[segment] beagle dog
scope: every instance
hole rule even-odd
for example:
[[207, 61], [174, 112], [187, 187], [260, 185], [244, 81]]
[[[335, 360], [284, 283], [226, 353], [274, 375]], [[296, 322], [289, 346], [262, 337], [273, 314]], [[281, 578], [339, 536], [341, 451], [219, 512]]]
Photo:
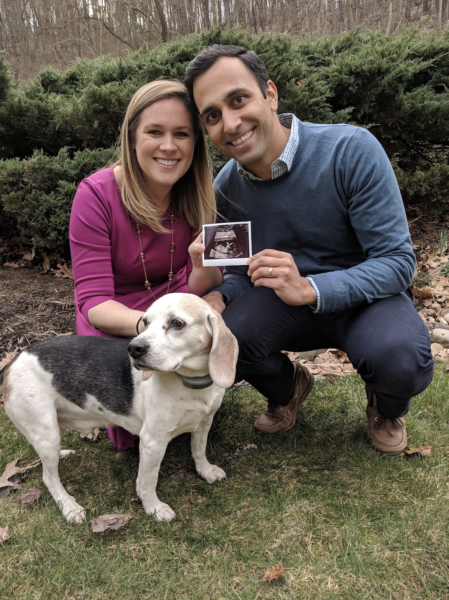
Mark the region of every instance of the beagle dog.
[[43, 464], [43, 481], [69, 522], [79, 523], [86, 519], [85, 511], [62, 485], [58, 472], [61, 439], [60, 430], [72, 429], [90, 433], [94, 427], [120, 426], [140, 437], [140, 459], [136, 488], [145, 510], [159, 521], [171, 521], [175, 516], [174, 511], [157, 497], [156, 488], [160, 466], [170, 439], [186, 432], [191, 432], [191, 448], [197, 472], [210, 484], [227, 477], [222, 469], [209, 463], [205, 454], [208, 433], [215, 413], [221, 405], [226, 388], [233, 384], [238, 353], [237, 341], [220, 316], [203, 300], [191, 294], [172, 293], [157, 300], [142, 316], [145, 331], [132, 340], [89, 336], [57, 337], [36, 343], [19, 354], [0, 376], [0, 386], [3, 380], [5, 411], [18, 429], [35, 449]]

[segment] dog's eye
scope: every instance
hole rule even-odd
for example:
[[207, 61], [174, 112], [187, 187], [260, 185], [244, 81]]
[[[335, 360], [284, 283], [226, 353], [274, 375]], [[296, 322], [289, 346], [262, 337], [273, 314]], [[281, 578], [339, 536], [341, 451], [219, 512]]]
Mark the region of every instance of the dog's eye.
[[182, 329], [184, 327], [184, 323], [181, 321], [177, 319], [172, 319], [169, 324], [170, 328], [172, 328], [178, 330]]

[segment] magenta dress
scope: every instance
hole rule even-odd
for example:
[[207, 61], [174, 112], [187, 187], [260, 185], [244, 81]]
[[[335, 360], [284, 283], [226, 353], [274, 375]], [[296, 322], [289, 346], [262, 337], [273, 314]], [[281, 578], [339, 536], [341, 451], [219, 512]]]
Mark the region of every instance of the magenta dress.
[[[144, 311], [155, 301], [151, 292], [144, 287], [145, 278], [140, 255], [139, 239], [136, 230], [136, 223], [131, 219], [122, 206], [119, 189], [111, 167], [95, 173], [80, 183], [73, 202], [69, 234], [75, 286], [76, 324], [77, 335], [115, 337], [91, 326], [88, 321], [88, 310], [108, 300], [114, 300], [132, 309]], [[140, 234], [147, 272], [154, 296], [158, 298], [166, 295], [170, 268], [171, 225], [169, 210], [162, 225], [170, 232], [166, 234], [155, 233], [148, 227], [143, 227]], [[197, 237], [192, 227], [175, 215], [174, 232], [175, 250], [173, 260], [173, 277], [169, 292], [188, 293], [188, 279], [192, 269], [188, 246]], [[124, 450], [133, 446], [137, 437], [120, 427], [107, 428], [109, 436], [117, 449]]]

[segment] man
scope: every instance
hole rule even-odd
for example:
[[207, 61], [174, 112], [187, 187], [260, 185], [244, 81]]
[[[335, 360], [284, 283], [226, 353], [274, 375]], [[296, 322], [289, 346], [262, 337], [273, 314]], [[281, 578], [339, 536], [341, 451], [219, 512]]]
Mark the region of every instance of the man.
[[226, 221], [252, 221], [253, 256], [246, 267], [226, 267], [224, 282], [204, 298], [220, 313], [239, 341], [238, 376], [248, 381], [268, 399], [267, 409], [255, 422], [256, 429], [272, 434], [288, 430], [295, 424], [297, 410], [312, 389], [313, 377], [297, 363], [293, 364], [280, 350], [301, 351], [333, 346], [345, 351], [366, 384], [369, 440], [378, 451], [393, 455], [401, 452], [408, 444], [403, 416], [409, 411], [411, 397], [423, 391], [432, 381], [433, 365], [428, 334], [409, 295], [415, 264], [403, 203], [389, 160], [377, 140], [366, 129], [345, 125], [318, 125], [300, 122], [293, 114], [277, 115], [278, 93], [257, 55], [242, 47], [213, 45], [199, 53], [187, 68], [185, 81], [213, 144], [231, 158], [214, 181], [219, 211]]

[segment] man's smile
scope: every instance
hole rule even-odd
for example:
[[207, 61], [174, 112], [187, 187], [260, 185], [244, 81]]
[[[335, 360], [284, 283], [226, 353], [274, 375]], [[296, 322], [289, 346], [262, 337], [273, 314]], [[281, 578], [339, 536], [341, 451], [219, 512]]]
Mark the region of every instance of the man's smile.
[[236, 147], [242, 144], [246, 141], [251, 138], [254, 132], [255, 128], [254, 128], [247, 132], [237, 139], [229, 142], [232, 146]]

